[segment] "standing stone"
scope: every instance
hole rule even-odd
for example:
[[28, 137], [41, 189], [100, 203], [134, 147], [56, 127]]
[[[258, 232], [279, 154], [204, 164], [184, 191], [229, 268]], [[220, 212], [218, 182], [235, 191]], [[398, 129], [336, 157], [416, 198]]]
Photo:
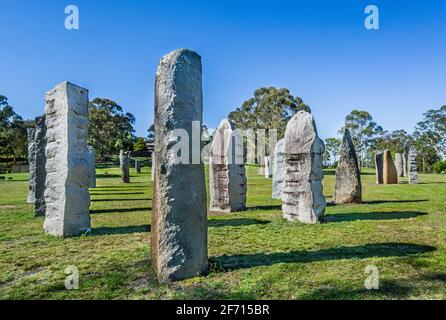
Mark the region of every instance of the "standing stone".
[[28, 184], [28, 188], [29, 190], [27, 199], [27, 203], [31, 204], [35, 202], [35, 186], [36, 180], [35, 182], [36, 174], [36, 168], [35, 157], [36, 159], [35, 150], [35, 128], [29, 128], [27, 129], [28, 151], [29, 174]]
[[324, 143], [317, 135], [317, 129], [313, 118], [311, 114], [305, 111], [299, 111], [287, 124], [284, 141], [284, 152], [285, 176], [282, 200], [282, 209], [284, 218], [290, 221], [299, 221], [305, 223], [315, 223], [322, 220], [325, 214], [326, 202], [323, 192], [323, 187], [322, 183], [323, 175], [323, 156], [325, 149]]
[[282, 192], [284, 180], [284, 168], [283, 155], [284, 139], [280, 139], [277, 143], [274, 150], [273, 165], [272, 189], [272, 199], [282, 199]]
[[96, 188], [96, 160], [95, 151], [93, 147], [92, 146], [88, 146], [88, 155], [87, 159], [89, 172], [89, 187], [92, 188]]
[[360, 172], [358, 165], [358, 161], [354, 145], [353, 144], [349, 130], [345, 129], [341, 147], [341, 151], [339, 163], [336, 170], [335, 192], [333, 198], [334, 203], [339, 204], [362, 203], [362, 190]]
[[397, 176], [400, 177], [404, 177], [404, 160], [403, 162], [404, 157], [402, 153], [396, 153], [395, 156], [395, 164], [397, 172]]
[[140, 161], [135, 159], [135, 172], [139, 174], [141, 173], [141, 163]]
[[130, 183], [129, 163], [129, 158], [128, 153], [123, 151], [124, 150], [120, 150], [119, 161], [120, 159], [121, 178], [123, 183]]
[[44, 227], [46, 233], [58, 236], [72, 236], [91, 231], [91, 226], [89, 210], [90, 200], [88, 188], [89, 184], [87, 158], [88, 118], [88, 90], [67, 82], [63, 82], [47, 93], [45, 98], [46, 104], [45, 112], [46, 116], [47, 139], [46, 152], [46, 170], [47, 174], [45, 194], [46, 212]]
[[407, 158], [407, 154], [403, 153], [403, 177], [407, 177], [408, 175], [408, 169]]
[[398, 179], [397, 170], [392, 158], [391, 154], [389, 150], [385, 150], [383, 156], [383, 183], [386, 184], [396, 184], [398, 183]]
[[200, 150], [196, 150], [192, 147], [181, 149], [182, 155], [188, 159], [187, 163], [174, 161], [175, 151], [174, 146], [180, 143], [182, 139], [175, 132], [187, 132], [189, 145], [193, 146], [194, 137], [192, 128], [198, 127], [198, 142], [201, 135], [203, 106], [202, 101], [202, 78], [201, 57], [196, 53], [187, 49], [179, 49], [163, 57], [159, 63], [156, 75], [155, 94], [155, 171], [154, 189], [152, 206], [151, 243], [152, 264], [160, 281], [165, 282], [179, 280], [206, 273], [208, 269], [206, 188], [205, 183], [204, 165], [200, 160]]
[[383, 154], [381, 151], [377, 151], [375, 156], [375, 160], [376, 178], [376, 184], [383, 184]]
[[211, 148], [209, 170], [210, 194], [210, 212], [221, 212], [228, 213], [238, 211], [242, 211], [246, 209], [246, 195], [247, 187], [246, 182], [245, 167], [243, 163], [243, 136], [237, 131], [229, 120], [223, 119], [220, 124], [214, 135]]
[[418, 184], [418, 176], [417, 157], [417, 152], [416, 148], [412, 147], [411, 147], [409, 151], [408, 171], [409, 173], [409, 183], [412, 184]]
[[264, 159], [264, 177], [268, 179], [272, 177], [272, 173], [271, 156], [265, 156]]
[[46, 132], [45, 115], [40, 117], [36, 118], [35, 146], [36, 156], [36, 174], [35, 197], [35, 216], [44, 216], [46, 211], [45, 195], [46, 173], [46, 157], [45, 153], [46, 143]]

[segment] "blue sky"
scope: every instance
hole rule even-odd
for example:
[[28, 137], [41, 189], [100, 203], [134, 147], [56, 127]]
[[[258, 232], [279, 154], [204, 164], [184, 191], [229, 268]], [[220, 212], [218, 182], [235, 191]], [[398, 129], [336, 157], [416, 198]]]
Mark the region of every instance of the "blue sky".
[[[200, 1], [132, 0], [39, 0], [0, 0], [0, 94], [7, 96], [11, 105], [26, 119], [43, 114], [45, 92], [64, 79], [90, 89], [90, 98], [105, 97], [115, 100], [136, 117], [137, 135], [144, 136], [153, 119], [153, 83], [158, 60], [165, 54], [177, 48], [187, 47], [195, 50], [203, 57], [204, 121], [211, 129], [250, 96], [256, 88], [263, 86], [288, 87], [293, 94], [301, 97], [312, 108], [321, 138], [334, 136], [343, 123], [345, 115], [354, 108], [367, 109], [386, 130], [405, 129], [410, 132], [427, 109], [446, 105], [446, 0], [418, 1], [388, 0], [384, 1], [358, 0], [321, 1], [205, 0]], [[371, 3], [380, 8], [380, 30], [372, 31], [364, 29], [364, 8]], [[80, 30], [65, 30], [65, 5], [76, 4], [80, 12]]]

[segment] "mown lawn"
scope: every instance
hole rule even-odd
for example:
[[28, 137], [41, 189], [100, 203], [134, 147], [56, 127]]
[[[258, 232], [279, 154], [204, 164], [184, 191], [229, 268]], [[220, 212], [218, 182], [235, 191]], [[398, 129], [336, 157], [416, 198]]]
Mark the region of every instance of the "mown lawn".
[[[0, 181], [0, 299], [268, 299], [446, 299], [446, 176], [434, 175], [420, 175], [420, 185], [401, 184], [392, 186], [376, 186], [372, 170], [363, 173], [364, 205], [328, 206], [327, 211], [329, 223], [313, 225], [286, 222], [281, 219], [280, 201], [271, 199], [271, 181], [255, 174], [256, 168], [248, 167], [248, 210], [237, 214], [209, 217], [209, 251], [211, 271], [207, 276], [194, 278], [168, 285], [158, 285], [150, 264], [150, 231], [152, 190], [149, 168], [143, 168], [143, 174], [132, 173], [132, 184], [121, 185], [117, 169], [98, 169], [98, 188], [91, 190], [92, 231], [91, 235], [67, 239], [59, 239], [44, 235], [42, 230], [43, 218], [33, 217], [33, 206], [25, 203], [27, 192], [27, 175], [6, 175], [14, 179]], [[80, 274], [80, 286], [78, 290], [66, 290], [64, 286], [65, 270], [67, 266], [76, 266]], [[370, 265], [378, 267], [380, 284], [379, 290], [368, 290], [364, 288], [365, 268]], [[334, 171], [327, 171], [324, 182], [326, 195], [329, 202], [334, 188]]]

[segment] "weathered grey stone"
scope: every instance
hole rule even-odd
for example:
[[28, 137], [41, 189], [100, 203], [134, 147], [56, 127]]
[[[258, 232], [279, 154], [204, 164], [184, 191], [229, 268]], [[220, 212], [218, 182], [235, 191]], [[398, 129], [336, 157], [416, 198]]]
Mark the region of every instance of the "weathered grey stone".
[[408, 171], [409, 173], [409, 183], [412, 184], [418, 184], [418, 176], [417, 157], [417, 151], [415, 147], [411, 147], [409, 151]]
[[396, 184], [398, 183], [398, 179], [396, 167], [394, 163], [393, 159], [389, 150], [385, 150], [383, 154], [383, 183], [386, 184]]
[[46, 131], [45, 116], [36, 118], [35, 146], [36, 160], [36, 174], [35, 197], [35, 216], [44, 216], [46, 209], [45, 197], [46, 171], [46, 157], [45, 153], [46, 143]]
[[141, 163], [140, 161], [135, 159], [135, 172], [139, 174], [140, 172], [141, 174]]
[[96, 188], [96, 160], [95, 151], [93, 147], [92, 146], [88, 146], [88, 153], [87, 160], [89, 172], [89, 187], [92, 188]]
[[395, 164], [397, 172], [397, 176], [400, 177], [404, 177], [404, 157], [402, 153], [396, 153], [395, 156]]
[[284, 152], [285, 176], [282, 200], [282, 209], [284, 218], [290, 221], [299, 221], [305, 223], [315, 223], [322, 220], [325, 214], [326, 202], [323, 192], [323, 187], [322, 183], [323, 175], [323, 156], [325, 148], [323, 141], [318, 137], [315, 123], [311, 114], [305, 111], [299, 111], [287, 124], [284, 141]]
[[265, 156], [264, 159], [264, 177], [268, 179], [272, 177], [272, 169], [271, 160], [271, 156]]
[[403, 156], [403, 176], [406, 177], [408, 176], [408, 169], [407, 158], [407, 154], [404, 153]]
[[375, 160], [376, 179], [376, 184], [383, 184], [383, 155], [382, 151], [376, 151]]
[[355, 149], [349, 130], [345, 129], [341, 147], [340, 158], [336, 172], [335, 192], [333, 198], [334, 203], [339, 204], [362, 203], [362, 190], [360, 172], [358, 165], [358, 160]]
[[186, 150], [189, 163], [176, 163], [173, 151], [175, 145], [181, 143], [181, 138], [173, 130], [181, 130], [188, 133], [189, 145], [193, 138], [192, 131], [193, 122], [198, 123], [200, 136], [203, 106], [202, 101], [202, 83], [201, 60], [199, 55], [189, 49], [179, 49], [163, 57], [160, 61], [156, 75], [155, 96], [155, 160], [155, 173], [151, 234], [151, 242], [152, 264], [160, 281], [165, 282], [183, 279], [206, 273], [208, 269], [206, 189], [203, 163], [189, 164], [194, 154], [191, 147]]
[[29, 193], [28, 191], [27, 203], [34, 203], [35, 201], [35, 186], [36, 180], [35, 182], [36, 174], [36, 166], [35, 157], [36, 159], [35, 150], [35, 128], [28, 128], [27, 130], [28, 148], [28, 152], [29, 174], [28, 185]]
[[274, 150], [273, 165], [272, 189], [272, 198], [277, 199], [282, 199], [282, 194], [284, 179], [284, 173], [285, 175], [284, 168], [283, 156], [284, 146], [284, 139], [280, 139], [277, 143]]
[[120, 155], [119, 155], [121, 174], [121, 179], [123, 183], [130, 183], [129, 161], [129, 157], [128, 153], [123, 151], [124, 150], [120, 150]]
[[211, 148], [209, 170], [210, 196], [210, 211], [228, 213], [236, 211], [241, 211], [246, 209], [246, 189], [247, 191], [246, 180], [245, 167], [243, 163], [243, 136], [237, 131], [229, 120], [223, 119], [215, 132]]
[[46, 187], [45, 191], [46, 213], [44, 227], [46, 233], [58, 236], [69, 236], [78, 235], [90, 231], [91, 227], [89, 210], [90, 200], [88, 188], [89, 184], [87, 160], [88, 114], [88, 90], [67, 82], [63, 82], [47, 93], [45, 98], [46, 104], [45, 112], [46, 116], [47, 139], [46, 152]]

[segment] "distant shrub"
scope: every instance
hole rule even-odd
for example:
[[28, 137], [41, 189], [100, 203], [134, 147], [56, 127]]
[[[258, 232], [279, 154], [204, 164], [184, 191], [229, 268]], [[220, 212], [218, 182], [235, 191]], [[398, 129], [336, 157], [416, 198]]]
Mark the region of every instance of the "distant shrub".
[[445, 171], [446, 171], [446, 160], [444, 161], [437, 161], [433, 166], [433, 168], [434, 172], [439, 174]]

